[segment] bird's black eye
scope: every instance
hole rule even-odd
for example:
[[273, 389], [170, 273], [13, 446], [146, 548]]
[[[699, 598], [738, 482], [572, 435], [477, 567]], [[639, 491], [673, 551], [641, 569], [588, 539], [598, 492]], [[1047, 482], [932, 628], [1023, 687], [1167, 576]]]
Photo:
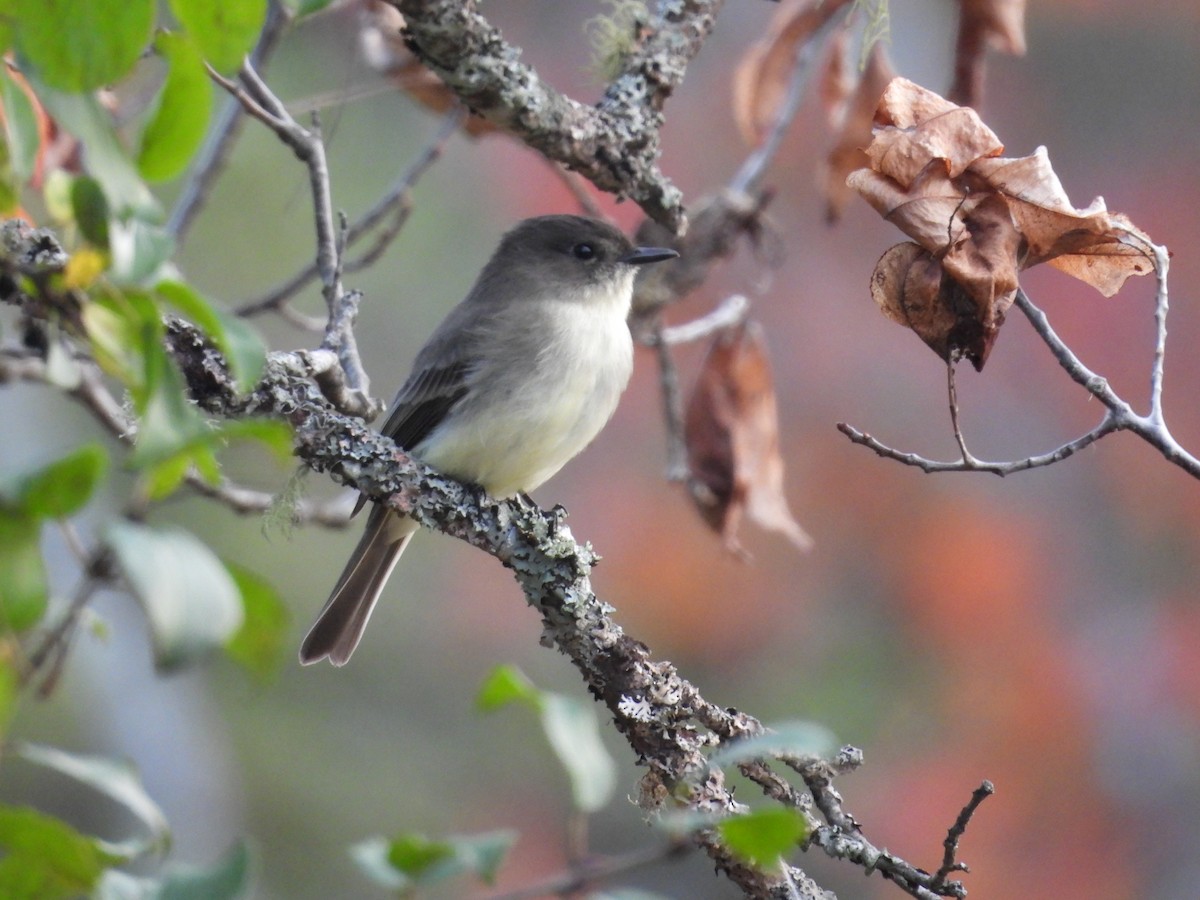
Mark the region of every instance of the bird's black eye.
[[572, 249], [572, 253], [577, 259], [585, 261], [591, 260], [595, 258], [597, 254], [595, 247], [591, 244], [586, 242], [574, 245]]

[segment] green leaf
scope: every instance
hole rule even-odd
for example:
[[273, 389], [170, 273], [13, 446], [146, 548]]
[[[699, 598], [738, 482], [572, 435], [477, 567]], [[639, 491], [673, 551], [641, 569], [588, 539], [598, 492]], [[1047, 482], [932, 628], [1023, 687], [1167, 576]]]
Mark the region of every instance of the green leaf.
[[174, 866], [163, 880], [155, 900], [234, 900], [247, 895], [250, 885], [250, 853], [244, 842], [239, 841], [224, 857], [210, 868]]
[[288, 625], [290, 620], [287, 607], [275, 589], [257, 574], [241, 566], [225, 563], [241, 592], [244, 615], [243, 624], [226, 645], [227, 654], [256, 677], [265, 680], [277, 673], [284, 658]]
[[439, 840], [431, 840], [420, 834], [406, 833], [390, 841], [381, 837], [373, 837], [352, 847], [351, 855], [368, 877], [377, 883], [394, 890], [407, 891], [419, 886], [428, 886], [460, 875], [471, 874], [491, 885], [506, 854], [516, 840], [516, 831], [499, 830], [476, 835], [452, 836]]
[[171, 10], [196, 42], [202, 54], [220, 73], [231, 74], [240, 67], [245, 56], [252, 50], [264, 23], [267, 9], [267, 0], [241, 0], [234, 2], [227, 0], [170, 0]]
[[542, 692], [514, 665], [501, 665], [494, 668], [482, 685], [476, 697], [476, 708], [483, 712], [490, 712], [515, 702], [524, 702], [540, 710], [542, 701]]
[[119, 79], [130, 71], [150, 41], [155, 11], [155, 0], [16, 0], [13, 4], [16, 46], [20, 54], [41, 80], [55, 88], [76, 93], [94, 90]]
[[89, 891], [96, 883], [105, 869], [121, 860], [105, 851], [97, 841], [82, 834], [63, 821], [29, 808], [0, 804], [0, 847], [8, 852], [0, 862], [0, 895], [8, 900], [69, 900]]
[[137, 468], [145, 468], [163, 462], [195, 445], [203, 446], [210, 437], [210, 427], [187, 396], [182, 376], [169, 356], [162, 342], [163, 328], [158, 307], [149, 297], [130, 293], [125, 297], [130, 315], [136, 317], [141, 331], [139, 343], [143, 353], [143, 369], [139, 383], [130, 386], [139, 420], [135, 449], [129, 462]]
[[575, 807], [586, 812], [592, 812], [604, 806], [610, 799], [616, 783], [616, 766], [600, 738], [599, 724], [593, 708], [567, 696], [539, 690], [516, 666], [501, 665], [492, 670], [476, 697], [476, 706], [481, 711], [490, 712], [515, 702], [525, 703], [539, 712], [543, 729], [552, 748], [569, 777]]
[[724, 745], [709, 757], [709, 765], [721, 767], [747, 762], [763, 757], [780, 756], [829, 756], [836, 748], [836, 738], [830, 730], [818, 724], [804, 721], [796, 721], [773, 724], [768, 733], [734, 741]]
[[46, 609], [48, 590], [44, 565], [40, 550], [40, 526], [35, 520], [18, 512], [0, 508], [0, 629], [21, 632], [41, 621]]
[[4, 67], [0, 67], [0, 100], [4, 113], [4, 129], [12, 170], [21, 183], [27, 182], [34, 173], [40, 148], [40, 136], [34, 107], [26, 92], [17, 84]]
[[111, 276], [116, 282], [128, 285], [142, 285], [153, 280], [173, 253], [175, 248], [174, 238], [165, 228], [151, 221], [132, 215], [124, 218], [110, 220], [109, 231], [109, 248], [111, 252]]
[[50, 746], [21, 742], [14, 748], [21, 757], [35, 764], [54, 770], [83, 784], [115, 801], [130, 812], [145, 832], [143, 836], [118, 843], [104, 844], [111, 854], [130, 859], [152, 850], [165, 850], [170, 841], [170, 830], [165, 815], [147, 793], [136, 771], [127, 763], [103, 757], [75, 754]]
[[144, 349], [149, 341], [157, 337], [152, 326], [146, 328], [134, 308], [124, 296], [94, 296], [83, 306], [82, 317], [94, 356], [103, 370], [118, 379], [132, 392], [144, 392], [143, 387], [145, 366]]
[[265, 346], [252, 327], [242, 319], [215, 306], [184, 282], [165, 280], [156, 285], [155, 290], [162, 298], [199, 327], [210, 337], [226, 358], [240, 390], [246, 391], [253, 387], [261, 376], [266, 358]]
[[767, 869], [776, 866], [782, 858], [792, 852], [807, 836], [807, 823], [798, 811], [781, 808], [769, 808], [742, 815], [729, 817], [718, 823], [717, 829], [725, 843], [733, 853], [759, 869]]
[[202, 58], [194, 43], [183, 35], [163, 33], [156, 40], [156, 49], [167, 61], [168, 69], [155, 112], [143, 131], [137, 167], [143, 178], [151, 182], [170, 180], [185, 171], [192, 157], [204, 139], [213, 104], [212, 85], [205, 70]]
[[12, 485], [0, 489], [25, 514], [35, 520], [66, 518], [78, 511], [85, 505], [104, 476], [107, 468], [107, 454], [99, 444], [90, 443], [34, 472], [23, 475]]
[[419, 834], [407, 833], [395, 838], [388, 847], [387, 861], [391, 867], [410, 878], [415, 884], [437, 864], [453, 858], [454, 852], [452, 845], [446, 841], [432, 841]]
[[[77, 137], [85, 145], [84, 162], [86, 170], [102, 184], [112, 216], [121, 219], [134, 215], [151, 222], [161, 217], [161, 210], [156, 200], [139, 176], [135, 166], [116, 134], [111, 115], [92, 94], [74, 94], [58, 91], [30, 76], [30, 83], [46, 110], [59, 126]], [[22, 2], [43, 3], [46, 0], [22, 0]], [[92, 0], [77, 0], [86, 3]]]
[[193, 662], [224, 646], [243, 624], [242, 602], [235, 581], [212, 551], [190, 533], [176, 529], [156, 529], [126, 521], [110, 524], [106, 538], [129, 585], [147, 613], [155, 646], [157, 665], [163, 669], [177, 668]]
[[594, 812], [606, 805], [611, 798], [616, 785], [616, 764], [601, 741], [599, 724], [593, 707], [573, 698], [547, 692], [543, 697], [541, 717], [543, 727], [551, 746], [569, 776], [575, 807], [584, 812]]
[[97, 180], [88, 176], [79, 176], [71, 180], [70, 193], [70, 200], [72, 216], [85, 240], [95, 247], [105, 250], [109, 249], [109, 207], [103, 189]]

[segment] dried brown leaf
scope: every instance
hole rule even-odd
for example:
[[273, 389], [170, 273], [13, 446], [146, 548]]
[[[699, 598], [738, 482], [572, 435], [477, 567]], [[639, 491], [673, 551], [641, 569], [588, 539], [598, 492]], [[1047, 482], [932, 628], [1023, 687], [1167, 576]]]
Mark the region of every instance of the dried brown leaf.
[[689, 488], [698, 509], [708, 524], [721, 534], [725, 545], [733, 553], [744, 555], [737, 536], [743, 514], [761, 527], [780, 532], [800, 549], [809, 549], [812, 541], [792, 516], [783, 492], [784, 465], [779, 449], [777, 410], [770, 364], [760, 326], [750, 321], [724, 330], [715, 337], [704, 362], [686, 413], [685, 432], [690, 473]]
[[1110, 297], [1129, 276], [1153, 271], [1145, 249], [1150, 239], [1123, 217], [1109, 213], [1099, 198], [1083, 211], [1072, 207], [1042, 147], [1029, 158], [998, 158], [1003, 146], [972, 110], [960, 107], [903, 79], [895, 79], [884, 93], [874, 120], [878, 129], [867, 152], [868, 166], [853, 172], [846, 182], [881, 214], [914, 240], [921, 250], [893, 248], [879, 261], [872, 279], [872, 295], [887, 316], [910, 327], [944, 359], [968, 358], [981, 369], [1018, 290], [1018, 271], [1044, 261], [1088, 283]]
[[852, 62], [848, 27], [840, 27], [830, 40], [829, 47], [821, 69], [818, 85], [818, 99], [830, 130], [836, 132], [842, 128], [848, 109], [847, 102], [859, 80]]
[[829, 222], [839, 218], [851, 193], [846, 181], [848, 175], [855, 170], [869, 164], [865, 149], [870, 144], [873, 117], [881, 94], [895, 74], [883, 43], [877, 43], [870, 52], [865, 69], [855, 85], [852, 97], [844, 107], [836, 142], [823, 165], [822, 178], [826, 200], [826, 215]]
[[1025, 0], [960, 0], [960, 13], [955, 55], [954, 81], [948, 95], [952, 100], [965, 106], [979, 106], [983, 96], [986, 56], [989, 48], [1017, 55], [1025, 53], [1024, 24]]
[[883, 93], [875, 119], [879, 129], [867, 150], [871, 168], [907, 187], [935, 160], [942, 160], [948, 175], [956, 179], [979, 158], [999, 156], [1005, 148], [996, 135], [982, 121], [974, 110], [954, 105], [936, 94], [902, 78], [894, 78]]
[[771, 127], [779, 107], [786, 95], [798, 52], [805, 42], [849, 0], [785, 0], [773, 18], [765, 37], [750, 47], [735, 70], [733, 81], [733, 109], [735, 121], [744, 140], [749, 146], [757, 146]]
[[980, 35], [983, 43], [989, 48], [1013, 55], [1023, 55], [1026, 51], [1025, 30], [1024, 25], [1026, 0], [961, 0], [960, 30], [967, 30]]
[[1007, 198], [1012, 215], [1028, 246], [1022, 269], [1045, 262], [1095, 287], [1103, 296], [1114, 296], [1129, 276], [1150, 273], [1152, 266], [1143, 249], [1151, 240], [1124, 216], [1108, 212], [1102, 197], [1097, 197], [1084, 210], [1073, 207], [1050, 163], [1046, 149], [1040, 146], [1032, 156], [1013, 159], [981, 160], [971, 171], [982, 178], [987, 188], [1001, 193]]

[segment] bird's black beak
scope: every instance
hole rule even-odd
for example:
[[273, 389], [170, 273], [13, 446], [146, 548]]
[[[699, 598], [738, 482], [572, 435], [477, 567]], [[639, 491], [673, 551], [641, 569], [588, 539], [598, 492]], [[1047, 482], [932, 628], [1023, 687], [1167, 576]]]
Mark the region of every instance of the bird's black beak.
[[678, 257], [678, 252], [670, 248], [647, 247], [637, 247], [630, 253], [620, 258], [620, 262], [631, 265], [642, 265], [666, 260]]

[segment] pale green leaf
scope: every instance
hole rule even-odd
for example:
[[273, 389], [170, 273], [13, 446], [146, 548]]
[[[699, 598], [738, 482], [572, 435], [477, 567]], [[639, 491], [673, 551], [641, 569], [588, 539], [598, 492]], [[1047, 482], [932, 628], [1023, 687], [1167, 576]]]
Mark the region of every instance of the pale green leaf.
[[373, 837], [352, 847], [351, 855], [367, 876], [374, 882], [392, 890], [409, 891], [417, 887], [427, 886], [461, 875], [473, 875], [488, 884], [493, 883], [498, 869], [517, 837], [516, 832], [508, 829], [473, 835], [463, 835], [431, 840], [420, 834], [406, 833], [390, 841], [381, 837]]
[[267, 0], [239, 0], [235, 3], [228, 0], [170, 0], [170, 8], [199, 47], [202, 54], [220, 73], [231, 74], [240, 67], [245, 56], [252, 50], [264, 23], [267, 9]]
[[235, 900], [248, 895], [250, 886], [250, 854], [244, 842], [238, 842], [225, 856], [210, 867], [180, 866], [170, 867], [154, 900]]
[[144, 833], [139, 837], [126, 841], [105, 844], [116, 854], [132, 858], [148, 851], [165, 849], [170, 839], [170, 830], [166, 817], [147, 793], [136, 771], [128, 763], [103, 757], [70, 753], [50, 746], [21, 742], [16, 745], [16, 752], [26, 760], [61, 773], [99, 792], [124, 807], [140, 825]]
[[105, 869], [121, 860], [105, 851], [97, 841], [82, 834], [61, 820], [33, 809], [0, 804], [0, 846], [5, 852], [0, 862], [0, 896], [8, 900], [68, 900], [86, 893], [95, 885]]
[[494, 668], [485, 680], [476, 697], [476, 706], [480, 711], [491, 712], [516, 701], [526, 703], [537, 709], [541, 709], [542, 693], [515, 665], [501, 665]]
[[106, 539], [131, 589], [144, 608], [149, 620], [155, 647], [157, 664], [162, 668], [180, 667], [206, 657], [226, 644], [242, 625], [243, 612], [241, 599], [236, 583], [222, 563], [206, 545], [189, 533], [178, 529], [157, 529], [126, 521], [117, 521], [108, 526]]
[[27, 70], [33, 71], [45, 83], [61, 90], [78, 93], [94, 90], [118, 80], [130, 71], [150, 41], [155, 11], [155, 0], [13, 0], [15, 44]]
[[204, 67], [203, 60], [194, 43], [185, 35], [162, 33], [156, 39], [156, 49], [167, 61], [168, 71], [153, 115], [143, 131], [137, 167], [143, 178], [152, 182], [170, 180], [185, 171], [192, 157], [203, 141], [213, 105], [212, 85]]
[[4, 130], [13, 172], [22, 183], [27, 182], [34, 173], [40, 146], [40, 136], [34, 107], [27, 94], [8, 73], [4, 67], [0, 67], [0, 100], [4, 113]]
[[[77, 137], [85, 147], [84, 164], [87, 170], [103, 187], [112, 216], [120, 220], [132, 216], [151, 221], [161, 217], [161, 207], [140, 178], [132, 160], [117, 136], [110, 113], [102, 106], [94, 94], [73, 94], [55, 90], [31, 77], [30, 81], [39, 99], [60, 127]], [[29, 0], [36, 3], [44, 0]]]
[[575, 807], [584, 812], [595, 812], [608, 803], [616, 787], [616, 765], [601, 739], [598, 720], [593, 707], [574, 698], [547, 692], [543, 697], [541, 717], [542, 725], [553, 750], [569, 776]]
[[0, 629], [21, 632], [40, 622], [45, 612], [48, 596], [48, 587], [44, 565], [40, 549], [40, 526], [34, 519], [15, 511], [11, 511], [0, 506]]
[[106, 472], [108, 459], [107, 454], [99, 444], [88, 443], [67, 455], [33, 472], [23, 474], [11, 485], [0, 490], [27, 515], [36, 520], [66, 518], [78, 511], [87, 503]]
[[761, 870], [775, 867], [782, 858], [793, 852], [807, 836], [808, 828], [803, 816], [799, 811], [783, 808], [768, 808], [743, 815], [731, 816], [718, 823], [717, 829], [725, 843], [733, 853]]
[[276, 673], [285, 657], [285, 649], [290, 619], [287, 606], [278, 593], [266, 580], [244, 567], [228, 563], [227, 567], [234, 578], [242, 597], [244, 620], [242, 626], [231, 638], [226, 647], [226, 651], [230, 657], [260, 679], [267, 679]]

